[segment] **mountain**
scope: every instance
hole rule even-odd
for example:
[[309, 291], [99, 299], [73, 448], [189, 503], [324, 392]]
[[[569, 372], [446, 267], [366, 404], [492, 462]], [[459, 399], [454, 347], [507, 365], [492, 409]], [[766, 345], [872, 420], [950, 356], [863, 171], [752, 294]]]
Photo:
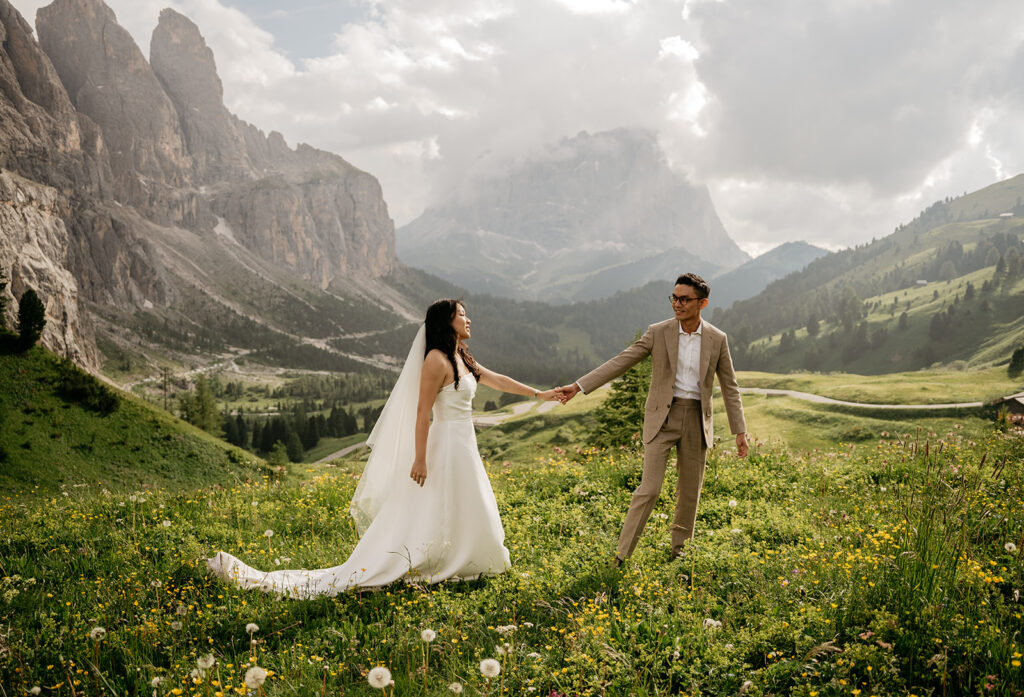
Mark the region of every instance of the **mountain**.
[[408, 263], [474, 291], [520, 298], [559, 302], [601, 298], [665, 275], [677, 275], [683, 266], [710, 276], [743, 263], [749, 258], [729, 237], [717, 216], [706, 187], [696, 186], [670, 168], [653, 134], [645, 131], [620, 129], [596, 134], [582, 133], [549, 146], [544, 152], [485, 176], [469, 176], [464, 188], [397, 231], [398, 256]]
[[1014, 346], [1024, 343], [1024, 208], [1024, 174], [971, 193], [937, 202], [884, 238], [821, 257], [801, 270], [769, 284], [759, 295], [713, 311], [710, 319], [728, 332], [738, 364], [744, 368], [783, 371], [798, 369], [883, 373], [958, 362], [968, 365], [987, 365], [1007, 359]]
[[784, 243], [756, 257], [736, 268], [716, 276], [712, 280], [713, 291], [712, 300], [714, 307], [727, 308], [734, 302], [757, 295], [770, 283], [802, 269], [811, 262], [829, 253], [828, 250], [801, 241]]
[[[267, 134], [235, 117], [225, 107], [212, 53], [193, 22], [173, 10], [163, 10], [153, 36], [149, 62], [101, 0], [57, 0], [37, 12], [37, 43], [30, 27], [7, 0], [0, 0], [0, 199], [0, 261], [10, 279], [11, 301], [32, 286], [45, 301], [48, 321], [43, 343], [94, 371], [102, 370], [105, 354], [121, 349], [152, 357], [178, 348], [174, 361], [188, 362], [188, 355], [213, 348], [202, 336], [222, 334], [221, 342], [258, 350], [304, 345], [312, 337], [366, 328], [362, 318], [379, 314], [376, 325], [391, 326], [407, 320], [406, 304], [381, 280], [400, 266], [394, 254], [394, 228], [377, 180], [335, 155], [302, 144], [292, 150], [278, 133]], [[306, 345], [306, 352], [343, 363], [331, 347]]]

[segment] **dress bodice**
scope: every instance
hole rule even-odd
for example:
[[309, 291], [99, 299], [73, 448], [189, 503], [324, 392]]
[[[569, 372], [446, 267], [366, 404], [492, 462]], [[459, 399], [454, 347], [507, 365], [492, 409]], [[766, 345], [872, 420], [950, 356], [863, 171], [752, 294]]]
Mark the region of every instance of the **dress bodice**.
[[453, 382], [441, 388], [435, 400], [433, 407], [433, 421], [472, 421], [472, 400], [476, 390], [477, 384], [476, 380], [470, 372], [460, 377], [458, 390]]

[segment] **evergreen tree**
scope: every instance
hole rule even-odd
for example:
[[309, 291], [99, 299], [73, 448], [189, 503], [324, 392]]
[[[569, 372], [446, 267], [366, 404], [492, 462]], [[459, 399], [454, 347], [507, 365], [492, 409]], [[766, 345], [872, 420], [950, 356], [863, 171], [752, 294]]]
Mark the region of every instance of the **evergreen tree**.
[[908, 313], [905, 311], [901, 313], [898, 322], [898, 329], [902, 330], [906, 330], [909, 325]]
[[7, 298], [5, 292], [8, 285], [8, 280], [3, 269], [0, 267], [0, 330], [6, 329], [7, 325], [6, 320], [6, 314]]
[[1012, 354], [1008, 368], [1008, 373], [1009, 377], [1014, 378], [1018, 377], [1024, 370], [1024, 347], [1017, 347]]
[[814, 312], [809, 317], [806, 328], [809, 336], [814, 337], [818, 335], [819, 331], [819, 321], [817, 316]]
[[304, 455], [305, 451], [298, 433], [294, 430], [289, 430], [287, 437], [287, 441], [285, 442], [288, 459], [293, 462], [300, 462]]
[[642, 428], [645, 412], [645, 403], [649, 389], [652, 367], [649, 357], [637, 364], [612, 384], [610, 393], [601, 406], [594, 410], [597, 424], [593, 431], [591, 440], [597, 445], [603, 447], [614, 447], [622, 445], [633, 445], [639, 447], [642, 441]]
[[179, 402], [182, 418], [188, 422], [218, 437], [222, 436], [221, 426], [222, 420], [217, 408], [217, 404], [206, 378], [201, 375], [197, 378], [194, 391], [182, 395]]
[[18, 321], [19, 341], [24, 349], [30, 348], [39, 340], [46, 322], [44, 305], [34, 290], [30, 288], [25, 291], [19, 302]]

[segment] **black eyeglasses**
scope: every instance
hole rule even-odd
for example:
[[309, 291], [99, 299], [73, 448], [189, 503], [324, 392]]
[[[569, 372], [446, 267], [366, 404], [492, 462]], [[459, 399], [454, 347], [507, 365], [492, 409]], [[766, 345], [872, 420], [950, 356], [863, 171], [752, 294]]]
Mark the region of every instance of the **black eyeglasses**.
[[695, 297], [677, 296], [673, 294], [669, 296], [670, 303], [675, 304], [683, 305], [684, 307], [691, 302], [701, 300], [702, 298]]

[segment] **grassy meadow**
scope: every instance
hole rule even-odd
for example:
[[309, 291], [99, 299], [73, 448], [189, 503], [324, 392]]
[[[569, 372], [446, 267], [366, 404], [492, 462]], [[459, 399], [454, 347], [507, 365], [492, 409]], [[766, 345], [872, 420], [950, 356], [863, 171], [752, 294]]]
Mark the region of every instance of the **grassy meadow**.
[[[759, 440], [746, 460], [720, 446], [709, 458], [695, 541], [681, 562], [667, 559], [674, 487], [666, 485], [636, 555], [618, 572], [608, 565], [631, 490], [638, 483], [639, 454], [630, 450], [600, 451], [550, 444], [522, 462], [488, 461], [514, 567], [499, 578], [426, 587], [407, 585], [310, 601], [291, 601], [222, 584], [206, 575], [202, 559], [221, 548], [263, 567], [325, 567], [343, 560], [357, 540], [346, 511], [360, 469], [356, 463], [321, 468], [306, 480], [229, 482], [188, 491], [158, 489], [118, 495], [88, 487], [51, 496], [7, 495], [0, 502], [0, 695], [64, 695], [373, 695], [368, 672], [387, 666], [395, 683], [385, 694], [447, 695], [455, 683], [469, 695], [906, 695], [1013, 694], [1024, 681], [1021, 646], [1024, 525], [1024, 438], [953, 421], [939, 433], [911, 427], [875, 434], [871, 440], [804, 452]], [[247, 688], [244, 676], [255, 665], [267, 672], [263, 685]], [[481, 675], [480, 662], [497, 659], [502, 672], [491, 680]], [[437, 635], [429, 644], [420, 637], [427, 628]]]

